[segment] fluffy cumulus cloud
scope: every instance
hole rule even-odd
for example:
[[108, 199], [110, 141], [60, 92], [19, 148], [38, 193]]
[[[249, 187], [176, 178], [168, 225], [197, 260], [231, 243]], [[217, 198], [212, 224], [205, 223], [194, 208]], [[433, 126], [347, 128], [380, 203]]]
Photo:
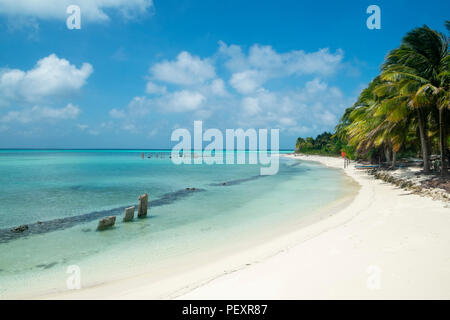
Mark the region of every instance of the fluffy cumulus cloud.
[[334, 73], [341, 65], [343, 57], [343, 51], [339, 49], [333, 53], [327, 48], [308, 53], [302, 50], [294, 50], [283, 53], [278, 53], [270, 46], [264, 46], [256, 44], [252, 45], [246, 55], [240, 46], [234, 45], [228, 45], [220, 40], [219, 45], [219, 52], [226, 60], [226, 66], [232, 72], [240, 72], [246, 69], [250, 69], [259, 70], [266, 73], [272, 77], [288, 76], [294, 74], [300, 75], [307, 74], [313, 74], [326, 76]]
[[234, 45], [228, 45], [223, 42], [219, 42], [219, 54], [226, 59], [225, 66], [233, 73], [229, 83], [239, 92], [244, 94], [253, 92], [258, 89], [267, 81], [271, 79], [287, 77], [295, 75], [299, 76], [304, 75], [328, 76], [333, 74], [341, 67], [343, 56], [342, 50], [338, 50], [334, 53], [330, 52], [329, 49], [320, 49], [314, 52], [308, 53], [302, 50], [295, 50], [283, 53], [278, 53], [270, 46], [263, 46], [256, 44], [250, 47], [248, 54], [244, 53], [240, 46]]
[[334, 86], [330, 86], [324, 81], [315, 78], [306, 82], [303, 87], [280, 91], [276, 90], [272, 91], [266, 89], [262, 89], [251, 94], [242, 95], [239, 107], [234, 113], [234, 122], [243, 127], [262, 127], [267, 126], [280, 128], [281, 130], [291, 134], [303, 134], [307, 132], [329, 130], [333, 128], [343, 110], [351, 104], [351, 98], [346, 98], [340, 89]]
[[26, 71], [18, 69], [4, 69], [0, 71], [0, 92], [2, 96], [2, 104], [22, 102], [38, 102], [47, 97], [67, 95], [78, 90], [85, 84], [87, 79], [93, 71], [93, 67], [88, 63], [84, 63], [78, 68], [65, 59], [59, 58], [53, 53], [47, 57], [40, 59], [36, 64], [34, 68]]
[[83, 21], [96, 22], [102, 22], [110, 20], [108, 13], [112, 11], [116, 11], [126, 19], [134, 19], [152, 12], [153, 8], [153, 0], [42, 0], [38, 1], [34, 0], [2, 0], [0, 3], [0, 14], [6, 15], [10, 17], [19, 17], [23, 16], [40, 19], [56, 19], [61, 20], [66, 19], [68, 15], [66, 12], [67, 7], [71, 5], [79, 5]]
[[153, 99], [143, 96], [134, 97], [129, 103], [126, 108], [122, 109], [112, 108], [109, 112], [109, 116], [114, 119], [125, 119], [128, 121], [137, 122], [147, 115], [154, 111], [162, 113], [179, 112], [187, 112], [194, 111], [200, 108], [206, 99], [201, 93], [187, 90], [181, 90]]
[[37, 61], [34, 67], [28, 70], [4, 68], [0, 70], [0, 124], [4, 130], [11, 130], [23, 128], [29, 129], [41, 127], [41, 129], [50, 125], [54, 125], [66, 121], [61, 126], [65, 127], [68, 121], [76, 120], [82, 112], [80, 107], [67, 101], [83, 87], [87, 82], [88, 77], [93, 73], [93, 67], [87, 62], [78, 67], [68, 61], [53, 54], [52, 54]]
[[201, 94], [199, 92], [195, 92], [186, 90], [181, 90], [168, 95], [161, 100], [157, 101], [162, 111], [163, 110], [171, 112], [185, 112], [194, 111], [200, 108], [203, 103], [204, 103], [206, 98]]
[[219, 78], [212, 81], [210, 86], [209, 89], [210, 89], [212, 94], [218, 96], [225, 96], [228, 94], [226, 88], [225, 89], [225, 84], [223, 80]]
[[280, 53], [271, 47], [255, 44], [245, 51], [239, 45], [219, 43], [218, 51], [210, 57], [200, 57], [186, 51], [181, 52], [171, 60], [167, 59], [150, 66], [145, 91], [148, 96], [134, 97], [124, 109], [110, 109], [109, 118], [124, 130], [135, 132], [145, 132], [138, 129], [143, 116], [147, 119], [162, 117], [165, 119], [170, 113], [179, 121], [178, 113], [187, 124], [193, 119], [208, 119], [208, 124], [232, 127], [276, 127], [287, 133], [293, 135], [332, 129], [344, 109], [351, 104], [351, 98], [345, 96], [338, 86], [330, 84], [333, 77], [342, 66], [344, 56], [342, 50], [331, 51], [327, 48], [309, 52], [294, 50]]
[[230, 80], [230, 85], [240, 93], [244, 94], [248, 94], [253, 92], [260, 88], [263, 83], [265, 82], [266, 78], [264, 74], [259, 72], [255, 70], [246, 70], [242, 72], [237, 72], [233, 74]]
[[153, 94], [165, 94], [167, 90], [165, 86], [158, 85], [151, 81], [148, 81], [146, 87], [146, 93]]
[[191, 85], [201, 83], [207, 80], [215, 77], [215, 69], [211, 62], [207, 59], [203, 60], [196, 56], [194, 56], [183, 50], [177, 57], [175, 61], [165, 61], [158, 63], [151, 67], [150, 72], [153, 78], [157, 80], [169, 83], [181, 85]]

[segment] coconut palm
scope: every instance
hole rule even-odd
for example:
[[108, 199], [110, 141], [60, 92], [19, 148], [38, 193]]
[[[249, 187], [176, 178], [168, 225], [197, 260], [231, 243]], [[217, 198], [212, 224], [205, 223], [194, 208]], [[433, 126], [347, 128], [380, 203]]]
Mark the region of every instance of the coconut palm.
[[411, 31], [403, 38], [401, 46], [389, 53], [383, 66], [381, 78], [386, 81], [395, 82], [399, 84], [399, 100], [407, 99], [409, 107], [416, 110], [425, 172], [429, 172], [429, 147], [427, 121], [427, 116], [431, 108], [437, 108], [439, 112], [439, 136], [443, 175], [447, 174], [447, 166], [446, 161], [447, 157], [446, 144], [447, 137], [446, 128], [446, 111], [449, 107], [449, 71], [450, 59], [448, 53], [448, 38], [426, 26]]

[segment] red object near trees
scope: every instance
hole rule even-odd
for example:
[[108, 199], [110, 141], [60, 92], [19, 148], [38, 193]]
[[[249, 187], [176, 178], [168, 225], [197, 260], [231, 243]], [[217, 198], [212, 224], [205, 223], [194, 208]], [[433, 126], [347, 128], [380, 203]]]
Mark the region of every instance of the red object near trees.
[[345, 158], [346, 154], [345, 150], [344, 152], [343, 150], [341, 153], [342, 158]]

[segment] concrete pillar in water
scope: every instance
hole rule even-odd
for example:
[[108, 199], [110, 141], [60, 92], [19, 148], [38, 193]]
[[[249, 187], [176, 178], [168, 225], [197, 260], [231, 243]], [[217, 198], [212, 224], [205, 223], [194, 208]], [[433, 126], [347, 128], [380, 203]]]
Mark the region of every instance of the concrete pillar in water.
[[138, 209], [138, 217], [145, 217], [147, 216], [148, 206], [148, 194], [146, 193], [144, 194], [139, 196]]
[[125, 222], [132, 221], [134, 219], [134, 215], [135, 207], [133, 206], [131, 207], [125, 208], [124, 212], [123, 221]]
[[101, 231], [114, 226], [116, 220], [116, 216], [111, 216], [104, 218], [100, 220], [99, 221], [98, 225], [97, 230]]

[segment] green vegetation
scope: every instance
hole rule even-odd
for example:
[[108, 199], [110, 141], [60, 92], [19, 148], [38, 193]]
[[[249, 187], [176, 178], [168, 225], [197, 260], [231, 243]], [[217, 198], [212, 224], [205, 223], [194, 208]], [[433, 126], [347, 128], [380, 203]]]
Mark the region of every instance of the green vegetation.
[[336, 136], [329, 132], [325, 132], [320, 134], [314, 140], [311, 136], [305, 139], [299, 137], [296, 142], [296, 151], [301, 153], [323, 155], [340, 155], [341, 151], [345, 151], [349, 153], [353, 152], [352, 148], [348, 147], [346, 142], [340, 139]]
[[[344, 150], [351, 159], [362, 159], [390, 162], [394, 167], [399, 156], [419, 156], [423, 159], [425, 172], [430, 172], [430, 154], [437, 153], [441, 159], [441, 175], [448, 175], [449, 144], [450, 102], [450, 57], [448, 53], [449, 38], [443, 34], [424, 26], [411, 31], [403, 38], [401, 46], [389, 52], [381, 68], [381, 72], [361, 93], [355, 104], [346, 110], [335, 130], [334, 134], [324, 133], [315, 138], [297, 139], [296, 150], [303, 153], [324, 154], [339, 154]], [[445, 24], [449, 30], [449, 20]]]

